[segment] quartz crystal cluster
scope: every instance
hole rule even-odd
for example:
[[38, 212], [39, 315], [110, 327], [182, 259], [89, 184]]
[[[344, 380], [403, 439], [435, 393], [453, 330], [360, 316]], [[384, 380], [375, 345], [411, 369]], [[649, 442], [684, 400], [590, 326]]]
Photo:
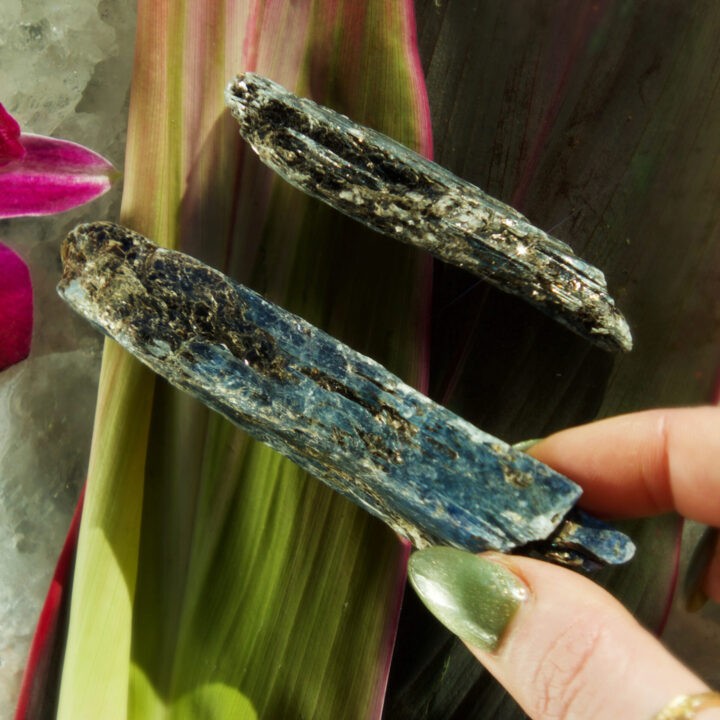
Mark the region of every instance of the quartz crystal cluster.
[[0, 718], [10, 717], [19, 680], [26, 660], [27, 650], [77, 498], [77, 492], [85, 475], [96, 390], [99, 351], [90, 346], [80, 350], [50, 353], [40, 357], [32, 357], [3, 372], [0, 381]]
[[44, 0], [3, 0], [0, 28], [0, 100], [28, 131], [39, 134], [57, 134], [100, 150], [107, 150], [109, 139], [122, 135], [125, 119], [117, 116], [126, 102], [134, 31], [134, 4], [112, 0], [71, 0], [61, 3]]
[[[58, 273], [57, 238], [84, 216], [86, 208], [58, 216], [0, 221], [0, 239], [27, 262], [32, 276], [36, 312], [31, 354], [26, 360], [0, 373], [0, 720], [12, 717], [28, 647], [85, 475], [91, 435], [101, 345], [95, 334], [67, 310], [54, 291]], [[112, 160], [117, 168], [122, 164], [134, 31], [134, 4], [115, 0], [3, 0], [0, 27], [0, 101], [28, 133], [54, 135], [90, 146]], [[117, 215], [119, 187], [93, 204], [94, 214]]]

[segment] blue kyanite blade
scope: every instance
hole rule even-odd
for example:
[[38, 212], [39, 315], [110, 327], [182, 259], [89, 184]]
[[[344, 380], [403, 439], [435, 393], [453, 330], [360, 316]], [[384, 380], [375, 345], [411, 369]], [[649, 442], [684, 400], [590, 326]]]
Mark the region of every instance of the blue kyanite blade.
[[[188, 391], [247, 431], [388, 523], [418, 547], [440, 542], [476, 551], [490, 548], [507, 552], [545, 539], [554, 534], [581, 494], [580, 488], [548, 467], [478, 429], [406, 385], [382, 366], [211, 268], [182, 253], [159, 248], [136, 232], [108, 223], [95, 223], [76, 227], [63, 244], [64, 273], [58, 291], [70, 305], [176, 387]], [[598, 532], [591, 528], [585, 533], [575, 532], [572, 541], [591, 556], [609, 562], [626, 558], [630, 540], [618, 533], [625, 545], [616, 557], [593, 548]]]
[[503, 290], [521, 296], [563, 324], [606, 349], [627, 351], [633, 346], [628, 324], [608, 293], [604, 273], [575, 255], [569, 246], [532, 225], [521, 213], [387, 136], [359, 124], [329, 108], [296, 96], [270, 79], [247, 72], [230, 83], [224, 96], [242, 135], [263, 162], [296, 187], [375, 230], [428, 251], [440, 259], [471, 271]]

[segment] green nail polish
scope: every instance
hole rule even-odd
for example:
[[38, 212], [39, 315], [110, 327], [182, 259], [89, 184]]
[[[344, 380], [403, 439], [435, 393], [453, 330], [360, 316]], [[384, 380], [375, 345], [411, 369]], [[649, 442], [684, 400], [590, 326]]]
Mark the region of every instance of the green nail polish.
[[528, 589], [519, 579], [503, 566], [468, 552], [449, 547], [432, 547], [412, 554], [408, 567], [408, 577], [418, 595], [431, 612], [450, 630], [470, 645], [488, 651], [496, 650], [508, 625], [518, 608], [528, 598]]
[[534, 438], [518, 442], [513, 444], [513, 448], [521, 452], [526, 452], [534, 446], [541, 442], [543, 438]]

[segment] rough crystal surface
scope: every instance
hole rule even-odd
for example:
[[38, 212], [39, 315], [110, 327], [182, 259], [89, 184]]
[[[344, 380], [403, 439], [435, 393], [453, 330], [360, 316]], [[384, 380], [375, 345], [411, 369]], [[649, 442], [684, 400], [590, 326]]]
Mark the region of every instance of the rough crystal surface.
[[603, 272], [575, 256], [571, 248], [532, 225], [522, 214], [381, 133], [357, 124], [341, 114], [293, 94], [271, 80], [247, 72], [230, 84], [226, 92], [226, 102], [239, 123], [241, 135], [249, 142], [262, 161], [295, 186], [381, 233], [427, 250], [439, 258], [469, 270], [506, 291], [521, 296], [573, 330], [609, 350], [630, 350], [633, 344], [627, 323], [608, 293]]
[[[382, 366], [190, 256], [158, 247], [134, 231], [106, 222], [78, 226], [61, 247], [64, 270], [58, 292], [76, 310], [177, 387], [190, 392], [250, 433], [379, 517], [420, 548], [430, 544], [448, 544], [474, 551], [489, 549], [508, 551], [547, 539], [560, 525], [582, 492], [577, 485], [527, 455], [481, 431], [403, 383]], [[628, 560], [632, 546], [625, 536], [608, 528], [617, 541], [619, 552], [600, 558], [612, 562]], [[592, 529], [580, 534], [573, 534], [573, 546], [596, 558]], [[574, 552], [570, 564], [584, 565]]]

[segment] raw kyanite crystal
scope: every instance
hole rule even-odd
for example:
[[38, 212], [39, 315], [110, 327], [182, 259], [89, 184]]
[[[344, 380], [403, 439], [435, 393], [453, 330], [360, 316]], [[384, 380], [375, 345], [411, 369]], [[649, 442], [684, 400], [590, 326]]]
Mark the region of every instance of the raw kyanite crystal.
[[577, 257], [570, 247], [533, 226], [522, 214], [388, 137], [308, 99], [299, 98], [271, 80], [251, 73], [238, 76], [226, 89], [226, 102], [239, 124], [241, 135], [249, 142], [262, 161], [295, 186], [375, 230], [427, 250], [440, 259], [465, 268], [506, 291], [521, 296], [578, 333], [609, 350], [631, 350], [632, 340], [628, 325], [608, 293], [604, 273]]
[[[69, 234], [62, 247], [64, 271], [58, 292], [71, 306], [175, 386], [189, 392], [332, 487], [375, 514], [419, 547], [442, 542], [475, 551], [491, 548], [503, 551], [526, 548], [570, 564], [588, 567], [594, 564], [623, 562], [632, 556], [633, 545], [624, 535], [596, 522], [584, 523], [582, 517], [567, 518], [582, 490], [553, 470], [478, 429], [403, 383], [382, 366], [190, 256], [158, 247], [134, 231], [108, 223], [80, 225]], [[561, 544], [551, 538], [562, 531]]]

